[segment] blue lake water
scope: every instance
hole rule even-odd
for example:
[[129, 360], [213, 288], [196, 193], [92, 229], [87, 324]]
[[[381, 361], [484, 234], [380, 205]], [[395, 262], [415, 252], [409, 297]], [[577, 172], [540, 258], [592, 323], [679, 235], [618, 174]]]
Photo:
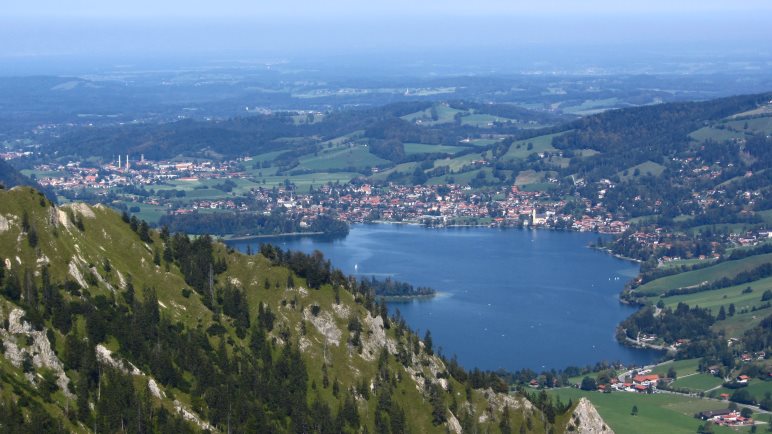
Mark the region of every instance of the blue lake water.
[[466, 368], [518, 370], [525, 367], [537, 370], [593, 364], [601, 360], [640, 364], [653, 362], [660, 355], [656, 352], [626, 348], [615, 342], [614, 333], [616, 325], [635, 310], [618, 302], [618, 295], [625, 282], [637, 274], [638, 265], [588, 248], [588, 244], [598, 238], [595, 234], [536, 230], [469, 228], [435, 229], [402, 225], [355, 225], [344, 240], [328, 241], [312, 238], [283, 238], [230, 242], [233, 247], [243, 251], [250, 245], [255, 252], [261, 242], [270, 242], [283, 248], [308, 252], [319, 250], [345, 273], [362, 276], [390, 277], [419, 286], [429, 286], [441, 292], [436, 298], [389, 304], [390, 311], [399, 309], [408, 324], [422, 336], [426, 329], [431, 330], [434, 343], [448, 356], [455, 354]]

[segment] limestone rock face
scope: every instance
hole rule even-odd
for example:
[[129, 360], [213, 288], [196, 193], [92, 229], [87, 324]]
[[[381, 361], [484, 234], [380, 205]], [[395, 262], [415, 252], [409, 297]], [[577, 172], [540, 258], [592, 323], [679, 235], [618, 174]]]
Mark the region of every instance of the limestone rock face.
[[614, 434], [614, 432], [604, 421], [590, 401], [585, 398], [581, 398], [573, 413], [571, 418], [566, 427], [566, 432], [574, 432], [580, 434]]
[[[15, 366], [20, 367], [25, 357], [30, 357], [35, 368], [45, 367], [52, 370], [57, 377], [57, 384], [66, 396], [73, 397], [68, 388], [69, 380], [64, 371], [63, 365], [51, 347], [45, 331], [34, 330], [30, 323], [23, 320], [25, 313], [22, 309], [14, 308], [7, 314], [8, 326], [7, 330], [0, 326], [0, 334], [6, 350], [2, 355]], [[23, 347], [18, 344], [17, 339], [21, 336], [26, 336], [32, 342], [27, 346]], [[35, 377], [30, 376], [31, 382], [35, 383]], [[3, 319], [3, 313], [0, 311], [0, 319]]]
[[315, 316], [311, 312], [311, 308], [307, 307], [303, 312], [305, 320], [311, 322], [316, 329], [323, 335], [329, 344], [339, 346], [342, 335], [342, 332], [337, 326], [332, 316], [329, 312], [324, 311]]

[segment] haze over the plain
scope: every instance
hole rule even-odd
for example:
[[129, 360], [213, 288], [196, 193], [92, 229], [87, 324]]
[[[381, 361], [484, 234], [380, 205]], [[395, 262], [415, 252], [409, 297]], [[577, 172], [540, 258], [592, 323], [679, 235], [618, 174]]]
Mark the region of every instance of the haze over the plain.
[[721, 58], [727, 56], [769, 58], [771, 2], [758, 0], [742, 1], [643, 1], [619, 2], [606, 0], [583, 2], [556, 0], [541, 2], [513, 2], [496, 0], [411, 2], [406, 0], [362, 2], [350, 0], [318, 1], [298, 0], [279, 2], [176, 0], [159, 2], [150, 0], [116, 1], [79, 0], [66, 2], [51, 0], [33, 0], [6, 4], [0, 23], [0, 56], [4, 63], [67, 60], [99, 60], [106, 64], [147, 59], [246, 60], [256, 57], [291, 57], [368, 56], [382, 59], [392, 56], [404, 56], [425, 61], [462, 65], [472, 58], [477, 64], [506, 65], [515, 58], [525, 64], [556, 61], [570, 55], [603, 63], [625, 61], [639, 57], [689, 60], [690, 56]]

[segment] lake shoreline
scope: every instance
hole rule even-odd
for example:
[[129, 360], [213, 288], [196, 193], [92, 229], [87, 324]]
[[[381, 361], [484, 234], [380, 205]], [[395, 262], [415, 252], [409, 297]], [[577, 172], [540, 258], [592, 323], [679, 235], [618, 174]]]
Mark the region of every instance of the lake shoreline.
[[274, 238], [289, 237], [298, 237], [307, 236], [311, 237], [315, 236], [324, 235], [324, 232], [292, 232], [288, 233], [272, 234], [254, 235], [234, 236], [229, 234], [219, 237], [217, 237], [225, 241], [248, 241], [256, 239]]
[[[615, 360], [634, 365], [648, 364], [660, 359], [661, 353], [645, 349], [633, 349], [617, 341], [611, 332], [638, 307], [619, 303], [619, 294], [626, 280], [638, 273], [639, 262], [609, 254], [598, 254], [589, 249], [599, 234], [569, 230], [521, 230], [545, 228], [507, 228], [484, 226], [429, 227], [413, 222], [370, 222], [352, 225], [351, 233], [346, 238], [332, 242], [300, 235], [282, 240], [233, 241], [230, 245], [243, 251], [251, 243], [270, 242], [282, 244], [282, 248], [306, 252], [317, 250], [345, 273], [391, 277], [412, 284], [440, 289], [435, 295], [376, 297], [387, 303], [392, 314], [398, 309], [411, 327], [423, 330], [431, 329], [439, 344], [459, 355], [465, 366], [495, 369], [499, 367], [540, 369]], [[572, 329], [572, 338], [566, 340], [565, 346], [572, 355], [545, 347], [544, 342], [560, 339], [558, 330], [564, 327]], [[525, 356], [510, 344], [512, 337], [533, 349], [532, 354]], [[556, 270], [548, 264], [559, 261], [563, 266]], [[565, 312], [559, 321], [554, 319], [554, 312]], [[561, 300], [572, 299], [564, 308]], [[449, 229], [432, 231], [426, 229]]]
[[386, 302], [399, 303], [405, 303], [415, 301], [428, 301], [437, 297], [440, 294], [436, 292], [431, 294], [411, 295], [387, 296], [377, 295], [376, 293], [376, 298]]
[[608, 254], [619, 259], [620, 259], [641, 264], [644, 262], [642, 260], [633, 258], [618, 254], [614, 253], [609, 249], [604, 247], [599, 247], [594, 245], [590, 245], [589, 247], [595, 250], [597, 250]]

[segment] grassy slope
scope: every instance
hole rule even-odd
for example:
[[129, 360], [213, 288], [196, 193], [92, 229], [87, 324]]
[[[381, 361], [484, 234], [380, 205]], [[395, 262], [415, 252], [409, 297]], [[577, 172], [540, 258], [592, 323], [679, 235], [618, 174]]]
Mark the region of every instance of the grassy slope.
[[468, 149], [467, 147], [456, 146], [438, 145], [415, 143], [404, 143], [405, 155], [423, 154], [430, 153], [443, 153], [454, 154], [462, 151]]
[[390, 162], [374, 155], [369, 152], [367, 146], [362, 145], [358, 145], [350, 148], [349, 147], [335, 148], [322, 151], [315, 155], [311, 154], [301, 158], [299, 164], [298, 169], [305, 169], [317, 171], [321, 171], [335, 169], [344, 169], [350, 167], [363, 168], [390, 164]]
[[687, 359], [683, 360], [680, 360], [664, 363], [652, 369], [652, 372], [665, 376], [670, 369], [671, 368], [675, 369], [677, 377], [681, 377], [698, 372], [698, 368], [700, 359]]
[[[750, 393], [751, 396], [758, 400], [762, 399], [766, 393], [772, 393], [772, 381], [764, 381], [757, 379], [753, 379], [749, 381], [749, 385], [743, 389], [746, 390]], [[731, 395], [738, 389], [734, 389], [734, 390], [722, 387], [710, 393], [715, 396], [725, 393]]]
[[[727, 313], [730, 305], [734, 304], [737, 313], [733, 316], [727, 316], [726, 320], [717, 321], [711, 328], [717, 332], [721, 331], [728, 337], [741, 337], [746, 330], [757, 325], [763, 318], [772, 313], [761, 300], [764, 291], [772, 288], [772, 278], [765, 278], [747, 283], [719, 289], [702, 291], [690, 294], [679, 295], [661, 298], [657, 295], [669, 289], [699, 284], [706, 281], [712, 281], [724, 276], [731, 277], [742, 271], [755, 267], [772, 259], [772, 254], [764, 254], [750, 257], [735, 261], [729, 261], [698, 270], [691, 271], [661, 278], [640, 286], [639, 291], [652, 291], [653, 295], [649, 296], [648, 300], [652, 303], [657, 303], [660, 299], [669, 307], [673, 308], [679, 303], [711, 309], [714, 315], [723, 307]], [[753, 292], [747, 293], [742, 291], [751, 286]]]
[[[596, 392], [587, 392], [576, 389], [560, 389], [553, 392], [565, 402], [569, 399], [576, 401], [583, 396], [588, 398], [595, 406], [602, 417], [617, 434], [647, 434], [654, 433], [691, 434], [696, 432], [698, 427], [702, 422], [692, 416], [698, 411], [725, 408], [722, 403], [669, 394], [661, 394], [647, 395], [623, 392], [607, 394]], [[729, 428], [716, 426], [715, 433], [725, 433], [738, 432]], [[638, 416], [631, 416], [631, 410], [634, 405], [638, 407]], [[747, 428], [739, 432], [748, 432]]]
[[685, 287], [699, 284], [706, 281], [710, 282], [725, 276], [730, 278], [735, 276], [742, 271], [748, 270], [767, 262], [772, 262], [772, 254], [764, 254], [733, 261], [729, 261], [701, 269], [678, 274], [657, 279], [640, 286], [637, 290], [641, 292], [651, 292], [660, 293], [670, 289]]
[[[534, 153], [557, 150], [552, 145], [552, 139], [557, 136], [565, 134], [565, 131], [560, 133], [550, 134], [513, 142], [508, 150], [502, 158], [502, 160], [523, 159]], [[534, 147], [530, 150], [528, 150], [528, 143], [532, 143]]]
[[723, 380], [715, 376], [708, 374], [697, 374], [677, 379], [670, 386], [675, 389], [687, 389], [692, 392], [703, 392], [713, 388], [722, 384]]
[[[723, 306], [728, 309], [730, 303], [734, 303], [738, 310], [745, 308], [751, 309], [752, 307], [762, 305], [761, 298], [764, 291], [768, 289], [772, 289], [772, 276], [749, 283], [716, 290], [704, 291], [691, 294], [668, 297], [663, 299], [666, 305], [672, 307], [676, 306], [679, 302], [683, 302], [692, 306], [698, 306], [711, 309], [717, 313], [720, 307]], [[749, 286], [753, 288], [753, 292], [749, 293], [743, 293], [743, 290]]]
[[642, 176], [649, 175], [658, 176], [664, 171], [665, 167], [657, 163], [651, 161], [647, 161], [626, 169], [627, 174], [625, 176], [625, 171], [619, 172], [618, 175], [622, 180], [627, 180], [636, 177], [635, 173], [636, 169], [640, 172], [638, 176]]
[[[116, 213], [104, 207], [66, 206], [58, 213], [33, 190], [25, 188], [8, 191], [0, 190], [0, 215], [11, 222], [9, 229], [0, 233], [0, 258], [9, 258], [17, 272], [23, 267], [34, 267], [38, 258], [48, 258], [52, 281], [59, 282], [69, 278], [68, 263], [77, 260], [80, 272], [87, 273], [89, 265], [117, 291], [121, 290], [121, 276], [126, 279], [131, 275], [138, 297], [142, 297], [142, 287], [156, 288], [162, 314], [189, 327], [200, 325], [205, 329], [212, 323], [212, 314], [195, 292], [186, 299], [181, 290], [187, 286], [177, 269], [172, 265], [169, 271], [153, 264], [153, 251], [162, 249], [162, 241], [155, 235], [152, 245], [145, 244]], [[321, 398], [330, 401], [333, 409], [338, 408], [330, 390], [321, 387], [321, 366], [326, 354], [331, 381], [339, 379], [343, 391], [363, 379], [368, 383], [376, 374], [375, 354], [359, 354], [347, 346], [347, 316], [333, 313], [333, 294], [331, 288], [303, 291], [285, 287], [289, 272], [286, 268], [272, 266], [263, 256], [249, 256], [227, 251], [224, 245], [216, 245], [216, 254], [226, 258], [229, 269], [217, 279], [221, 282], [229, 281], [244, 288], [254, 318], [259, 302], [267, 303], [277, 315], [277, 330], [286, 325], [296, 338], [300, 336], [303, 309], [315, 304], [320, 305], [322, 314], [330, 314], [342, 335], [340, 345], [327, 344], [323, 334], [306, 320], [306, 334], [299, 338], [309, 370], [309, 399]], [[416, 384], [392, 356], [389, 362], [393, 371], [401, 373], [397, 388], [398, 398], [407, 415], [413, 432], [445, 432], [445, 427], [431, 425], [431, 408]], [[20, 228], [21, 214], [28, 211], [30, 221], [36, 229], [39, 239], [37, 249], [31, 248]], [[347, 291], [341, 291], [342, 310], [364, 319], [367, 315], [365, 309]], [[1, 393], [7, 393], [8, 388], [19, 375], [19, 371], [0, 358]], [[416, 367], [426, 378], [434, 378], [427, 366], [442, 364], [439, 360], [422, 353]], [[360, 401], [360, 414], [368, 420], [369, 430], [373, 430], [372, 422], [364, 415], [372, 415], [376, 404], [372, 394], [369, 401]], [[60, 391], [54, 397], [59, 406], [51, 404], [49, 412], [59, 418], [67, 401]], [[483, 393], [475, 392], [470, 405], [482, 414], [487, 406]], [[238, 346], [246, 345], [235, 333], [229, 319], [224, 322], [228, 331], [227, 337]], [[88, 288], [89, 293], [110, 295], [111, 291], [104, 282]], [[68, 223], [72, 215], [81, 215], [86, 231], [81, 231]], [[189, 403], [191, 398], [180, 390], [171, 390], [182, 403]], [[459, 393], [458, 400], [462, 403], [464, 386], [451, 379], [452, 386]], [[523, 421], [522, 412], [511, 411], [514, 427]], [[37, 399], [35, 390], [20, 389], [20, 393]], [[109, 273], [104, 270], [104, 258], [109, 258], [113, 269]], [[120, 350], [117, 342], [108, 340], [106, 345], [113, 350]], [[60, 349], [65, 337], [54, 331]], [[297, 286], [304, 286], [304, 279], [294, 276]], [[215, 348], [221, 338], [210, 337]], [[172, 405], [167, 398], [162, 404], [171, 409]], [[394, 330], [386, 330], [387, 336], [394, 338]], [[443, 399], [448, 404], [451, 398], [445, 393]], [[269, 290], [263, 287], [266, 278], [270, 285]], [[52, 215], [60, 220], [57, 225]], [[70, 377], [78, 374], [68, 371]]]
[[435, 125], [445, 123], [453, 122], [456, 113], [463, 113], [463, 111], [452, 108], [442, 102], [439, 104], [435, 104], [435, 108], [437, 113], [437, 121], [431, 119], [431, 108], [421, 111], [402, 116], [402, 119], [409, 121], [421, 120], [423, 125]]
[[433, 168], [444, 167], [448, 167], [451, 172], [455, 172], [459, 170], [464, 166], [469, 164], [476, 160], [482, 159], [482, 156], [479, 154], [468, 154], [459, 157], [436, 160], [435, 159]]

